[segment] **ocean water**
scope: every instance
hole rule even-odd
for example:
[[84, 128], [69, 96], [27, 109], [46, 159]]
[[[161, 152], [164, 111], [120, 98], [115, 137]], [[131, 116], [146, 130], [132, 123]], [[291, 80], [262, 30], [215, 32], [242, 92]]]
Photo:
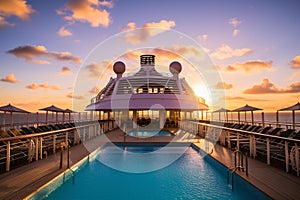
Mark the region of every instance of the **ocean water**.
[[[26, 124], [27, 122], [27, 114], [21, 113], [13, 113], [13, 123], [16, 124]], [[291, 111], [289, 112], [279, 112], [279, 121], [280, 123], [284, 123], [291, 124], [292, 122], [292, 113]], [[265, 112], [264, 115], [264, 119], [266, 123], [271, 122], [275, 123], [276, 121], [276, 112]], [[219, 121], [219, 117], [223, 120], [226, 118], [225, 113], [212, 113], [214, 114], [210, 114], [209, 118], [215, 120]], [[30, 113], [28, 116], [29, 125], [30, 124], [36, 123], [37, 119], [37, 114], [35, 113]], [[261, 122], [262, 120], [262, 116], [261, 112], [254, 112], [254, 121], [257, 122]], [[228, 113], [228, 120], [238, 120], [238, 114], [235, 112], [231, 113]], [[38, 119], [39, 123], [47, 121], [46, 120], [46, 114], [44, 113], [39, 113], [38, 115]], [[49, 113], [48, 116], [48, 122], [56, 122], [56, 114]], [[295, 120], [296, 124], [298, 123], [300, 127], [300, 111], [296, 111], [295, 114]], [[81, 113], [80, 119], [92, 119], [90, 115], [85, 113], [83, 114]], [[77, 113], [72, 113], [71, 116], [71, 120], [76, 119], [74, 120], [79, 120], [79, 114]], [[9, 125], [10, 121], [10, 113], [6, 113], [6, 120], [5, 124]], [[247, 111], [246, 116], [246, 121], [251, 121], [251, 113]], [[240, 115], [240, 119], [241, 121], [245, 121], [245, 113], [241, 111]], [[0, 125], [4, 124], [3, 123], [3, 113], [0, 113]], [[58, 116], [58, 121], [62, 121], [63, 119], [63, 114], [59, 113]], [[69, 114], [65, 114], [65, 121], [69, 121]]]
[[[284, 123], [292, 123], [292, 113], [291, 111], [289, 112], [279, 112], [279, 122]], [[276, 122], [276, 112], [265, 112], [264, 114], [264, 118], [265, 122]], [[262, 120], [262, 112], [255, 112], [253, 113], [254, 119], [254, 121], [259, 122], [263, 121]], [[238, 114], [235, 112], [231, 113], [228, 113], [228, 120], [238, 120]], [[296, 111], [295, 114], [295, 121], [296, 123], [300, 123], [300, 111]], [[219, 113], [213, 113], [212, 117], [211, 118], [215, 120], [219, 120]], [[241, 112], [240, 115], [240, 119], [241, 121], [245, 121], [245, 112]], [[251, 114], [252, 113], [248, 112], [246, 114], [246, 121], [251, 121]], [[220, 113], [221, 120], [224, 120], [226, 116], [225, 117], [225, 113]]]
[[[27, 122], [27, 117], [28, 119], [29, 124], [37, 123], [37, 119], [39, 123], [44, 122], [46, 122], [46, 114], [44, 113], [35, 113], [23, 114], [25, 113], [13, 113], [12, 116], [14, 125], [15, 124], [26, 124]], [[48, 116], [48, 122], [56, 122], [56, 114], [49, 113]], [[6, 113], [5, 122], [5, 124], [9, 125], [10, 123], [10, 113]], [[71, 114], [71, 120], [76, 119], [78, 119], [78, 113], [74, 113], [76, 114]], [[57, 117], [59, 122], [63, 120], [63, 114], [59, 113]], [[1, 126], [3, 124], [3, 120], [4, 114], [2, 113], [0, 113], [0, 122]], [[65, 114], [65, 121], [69, 121], [69, 113]], [[86, 119], [86, 115], [82, 115], [81, 118], [82, 119]]]

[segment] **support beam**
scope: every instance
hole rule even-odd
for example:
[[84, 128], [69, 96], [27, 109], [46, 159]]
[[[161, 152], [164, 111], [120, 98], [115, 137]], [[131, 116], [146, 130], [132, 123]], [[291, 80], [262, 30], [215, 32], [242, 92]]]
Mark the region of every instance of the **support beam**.
[[10, 141], [7, 141], [6, 146], [7, 146], [6, 155], [6, 171], [10, 171]]

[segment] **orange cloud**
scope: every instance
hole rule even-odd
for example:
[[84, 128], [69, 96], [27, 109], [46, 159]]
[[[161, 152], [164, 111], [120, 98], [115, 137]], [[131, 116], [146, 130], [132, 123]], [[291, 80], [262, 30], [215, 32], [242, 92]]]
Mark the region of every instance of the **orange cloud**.
[[[100, 27], [98, 26], [108, 27], [111, 22], [110, 14], [107, 10], [99, 8], [101, 7], [99, 6], [104, 6], [109, 8], [113, 8], [113, 3], [108, 1], [100, 2], [97, 0], [82, 0], [80, 1], [76, 0], [72, 0], [65, 5], [65, 10], [56, 10], [57, 14], [66, 15], [64, 18], [65, 20], [72, 21], [86, 22], [90, 23], [92, 27]], [[67, 11], [71, 11], [71, 14], [67, 14]]]
[[158, 59], [162, 60], [166, 59], [170, 61], [170, 60], [174, 60], [179, 59], [183, 57], [191, 58], [194, 57], [198, 57], [196, 58], [202, 57], [204, 52], [199, 51], [199, 49], [194, 46], [175, 45], [171, 46], [162, 48], [157, 48], [146, 50], [127, 51], [122, 57], [123, 58], [136, 61], [139, 61], [140, 55], [144, 54], [148, 54], [159, 55]]
[[237, 100], [238, 101], [242, 101], [240, 100], [247, 102], [256, 102], [267, 101], [271, 101], [267, 99], [257, 99], [249, 98], [238, 96], [226, 96], [225, 99], [229, 101], [233, 101]]
[[300, 69], [300, 56], [297, 56], [293, 58], [293, 59], [289, 64], [292, 68], [296, 69]]
[[292, 80], [299, 76], [300, 76], [300, 71], [296, 71], [298, 72], [294, 72], [289, 79], [290, 80]]
[[72, 36], [72, 32], [66, 29], [64, 28], [66, 27], [61, 27], [57, 33], [59, 36], [63, 37]]
[[101, 88], [98, 86], [96, 86], [92, 88], [89, 92], [89, 93], [94, 94], [98, 94], [99, 93]]
[[111, 1], [105, 1], [105, 0], [101, 2], [98, 2], [99, 5], [104, 6], [109, 8], [113, 8], [114, 7], [114, 3]]
[[232, 89], [233, 87], [233, 85], [229, 83], [223, 82], [218, 82], [215, 86], [215, 88], [220, 89]]
[[15, 16], [23, 20], [27, 20], [29, 19], [29, 15], [35, 12], [35, 10], [30, 6], [32, 5], [28, 5], [26, 1], [22, 0], [4, 0], [0, 1], [0, 16], [1, 14], [0, 22], [0, 27], [6, 25], [13, 25], [6, 21], [5, 17]]
[[90, 77], [94, 77], [98, 78], [101, 74], [101, 72], [102, 72], [107, 69], [107, 68], [112, 69], [112, 63], [109, 61], [103, 61], [99, 63], [96, 63], [94, 62], [86, 66], [85, 67], [85, 68], [88, 72]]
[[154, 36], [167, 30], [169, 30], [176, 25], [174, 21], [160, 20], [162, 21], [156, 22], [147, 23], [143, 25], [138, 29], [136, 29], [136, 24], [133, 22], [128, 23], [127, 26], [122, 28], [122, 31], [132, 31], [128, 33], [125, 36], [124, 40], [129, 43], [136, 44], [147, 41], [150, 38], [148, 37]]
[[4, 28], [6, 26], [14, 26], [14, 24], [10, 23], [7, 21], [6, 20], [4, 17], [0, 16], [0, 30]]
[[84, 96], [80, 95], [75, 95], [71, 92], [70, 94], [69, 92], [66, 96], [66, 97], [74, 99], [80, 99], [78, 100], [84, 99]]
[[61, 61], [70, 61], [78, 63], [82, 62], [80, 61], [82, 60], [78, 57], [72, 56], [70, 52], [48, 52], [46, 48], [43, 46], [36, 46], [24, 45], [26, 46], [21, 46], [7, 51], [7, 53], [15, 55], [17, 57], [23, 58], [27, 61], [36, 63], [41, 64], [50, 64], [50, 62], [45, 60], [39, 60], [33, 59], [36, 57], [45, 57], [55, 59]]
[[13, 83], [19, 82], [20, 81], [16, 79], [14, 75], [15, 74], [11, 74], [7, 75], [5, 78], [1, 78], [0, 81], [6, 82]]
[[64, 66], [63, 68], [62, 66], [61, 72], [60, 70], [59, 75], [70, 75], [72, 73], [70, 69], [68, 67]]
[[46, 82], [39, 84], [33, 83], [29, 85], [26, 86], [26, 88], [33, 90], [42, 89], [40, 88], [47, 89], [56, 90], [60, 90], [61, 88], [59, 86], [55, 85], [50, 85]]
[[250, 53], [252, 50], [248, 48], [238, 49], [233, 49], [228, 45], [223, 44], [222, 46], [212, 53], [209, 55], [212, 57], [221, 60], [230, 58], [235, 57], [239, 57]]
[[253, 72], [257, 72], [260, 70], [265, 70], [263, 69], [269, 70], [273, 70], [272, 61], [267, 61], [253, 60], [255, 61], [250, 61], [242, 63], [238, 62], [234, 63], [233, 65], [229, 65], [225, 67], [218, 66], [220, 70], [226, 71], [229, 72], [236, 72], [243, 71], [249, 73]]
[[254, 85], [252, 88], [244, 90], [243, 94], [263, 94], [282, 93], [299, 93], [300, 91], [300, 82], [293, 83], [291, 84], [286, 88], [281, 89], [276, 86], [275, 84], [270, 82], [268, 78], [264, 78], [266, 79], [263, 79], [262, 83], [258, 85]]

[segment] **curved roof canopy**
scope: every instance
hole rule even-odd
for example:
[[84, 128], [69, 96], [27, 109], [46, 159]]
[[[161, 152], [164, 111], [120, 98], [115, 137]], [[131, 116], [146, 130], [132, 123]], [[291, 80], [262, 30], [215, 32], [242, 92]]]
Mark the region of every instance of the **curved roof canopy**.
[[154, 61], [154, 55], [141, 55], [141, 67], [139, 71], [132, 75], [128, 76], [121, 75], [125, 72], [126, 66], [119, 61], [115, 63], [113, 68], [118, 77], [110, 79], [108, 83], [92, 100], [91, 104], [86, 107], [86, 110], [124, 110], [122, 109], [130, 110], [153, 109], [158, 110], [162, 109], [171, 110], [207, 110], [208, 106], [197, 97], [192, 89], [184, 78], [180, 78], [179, 75], [182, 67], [180, 63], [176, 62], [171, 63], [169, 68], [171, 73], [167, 75], [157, 72]]

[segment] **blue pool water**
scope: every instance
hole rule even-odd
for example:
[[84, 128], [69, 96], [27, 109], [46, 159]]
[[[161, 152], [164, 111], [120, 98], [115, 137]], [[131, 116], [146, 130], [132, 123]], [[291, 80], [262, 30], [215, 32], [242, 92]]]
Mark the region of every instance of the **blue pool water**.
[[165, 130], [133, 130], [127, 133], [128, 136], [143, 137], [161, 136], [173, 136], [175, 135], [170, 132], [171, 131]]
[[[132, 200], [137, 199], [158, 199], [233, 199], [235, 200], [240, 199], [270, 199], [237, 176], [234, 176], [234, 191], [228, 186], [226, 176], [227, 169], [209, 156], [202, 158], [198, 151], [190, 147], [164, 147], [163, 153], [153, 157], [146, 159], [142, 162], [138, 161], [134, 162], [134, 154], [125, 154], [122, 149], [116, 146], [107, 146], [102, 150], [98, 156], [105, 157], [119, 163], [119, 165], [126, 165], [135, 167], [141, 165], [154, 165], [162, 159], [166, 159], [177, 152], [181, 152], [180, 148], [186, 148], [185, 153], [167, 167], [147, 173], [127, 173], [110, 168], [103, 164], [98, 159], [88, 162], [75, 172], [75, 179], [70, 178], [50, 194], [46, 197], [37, 196], [33, 199], [46, 199], [50, 200], [62, 199], [66, 200], [71, 199], [120, 199], [124, 200], [128, 199]], [[151, 152], [155, 147], [130, 147], [130, 151], [140, 152], [151, 148]], [[127, 156], [131, 157], [129, 163]], [[145, 157], [150, 155], [143, 154]]]

